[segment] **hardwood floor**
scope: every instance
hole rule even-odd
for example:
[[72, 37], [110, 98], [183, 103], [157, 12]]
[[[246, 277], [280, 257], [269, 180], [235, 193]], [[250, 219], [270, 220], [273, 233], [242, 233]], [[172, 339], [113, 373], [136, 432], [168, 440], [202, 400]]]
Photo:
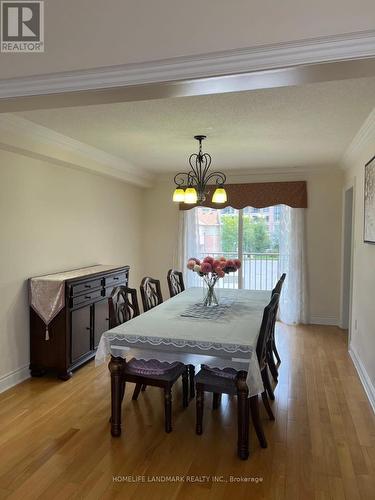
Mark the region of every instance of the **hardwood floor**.
[[[106, 366], [95, 368], [93, 362], [77, 371], [71, 380], [63, 383], [52, 378], [31, 379], [0, 395], [0, 499], [118, 499], [223, 499], [235, 494], [237, 498], [296, 499], [373, 499], [375, 489], [375, 419], [348, 354], [345, 333], [334, 327], [289, 327], [278, 325], [277, 342], [282, 361], [275, 402], [271, 404], [277, 421], [268, 421], [262, 407], [263, 422], [269, 445], [268, 449], [261, 449], [251, 430], [251, 458], [241, 462], [236, 455], [236, 400], [223, 397], [221, 409], [211, 412], [211, 399], [206, 398], [206, 404], [203, 436], [195, 435], [195, 401], [190, 402], [189, 409], [182, 411], [180, 383], [174, 392], [173, 411], [173, 433], [165, 435], [162, 392], [149, 386], [136, 402], [131, 401], [132, 385], [127, 388], [124, 403], [125, 424], [121, 438], [111, 438], [109, 430], [109, 379]], [[137, 475], [152, 479], [159, 475], [174, 476], [175, 482], [137, 482]], [[259, 478], [259, 482], [231, 482], [230, 477]], [[205, 481], [202, 476], [221, 477], [228, 482]], [[185, 481], [176, 481], [181, 475]]]

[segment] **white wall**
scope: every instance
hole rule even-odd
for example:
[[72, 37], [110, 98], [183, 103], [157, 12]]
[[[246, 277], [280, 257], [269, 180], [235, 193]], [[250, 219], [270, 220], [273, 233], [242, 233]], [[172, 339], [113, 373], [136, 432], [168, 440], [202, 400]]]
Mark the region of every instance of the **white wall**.
[[[341, 203], [343, 175], [341, 171], [325, 172], [301, 174], [246, 175], [229, 178], [229, 182], [252, 182], [292, 180], [307, 180], [308, 186], [308, 208], [306, 214], [308, 281], [311, 322], [327, 324], [339, 324], [340, 316], [341, 235]], [[145, 202], [144, 221], [145, 234], [144, 257], [145, 272], [161, 280], [164, 295], [168, 297], [165, 279], [168, 270], [172, 265], [177, 265], [178, 208], [171, 200], [171, 194], [173, 189], [172, 175], [170, 181], [162, 181], [154, 188], [146, 191], [147, 195]]]
[[[18, 371], [29, 364], [29, 334], [28, 301], [26, 281], [29, 277], [98, 263], [130, 264], [130, 284], [138, 285], [140, 279], [141, 225], [141, 202], [142, 190], [115, 180], [39, 161], [16, 154], [0, 151], [0, 377], [0, 389], [20, 375]], [[14, 377], [6, 378], [7, 374], [17, 371]], [[23, 370], [21, 374], [28, 374], [27, 370]]]
[[[131, 268], [130, 280], [133, 287], [138, 287], [142, 276], [149, 274], [161, 280], [165, 297], [169, 297], [166, 286], [166, 272], [177, 260], [178, 218], [177, 206], [171, 201], [172, 179], [164, 180], [150, 190], [143, 190], [112, 179], [0, 150], [0, 390], [28, 374], [29, 352], [29, 333], [28, 302], [26, 280], [32, 276], [98, 263], [129, 264]], [[308, 180], [309, 207], [307, 213], [308, 270], [312, 320], [337, 324], [339, 315], [339, 302], [342, 180], [340, 172], [276, 176], [281, 180]], [[275, 180], [275, 176], [246, 175], [242, 178], [229, 178], [230, 182]], [[360, 327], [364, 329], [369, 327], [364, 324]]]
[[374, 361], [375, 351], [375, 316], [374, 297], [375, 275], [375, 245], [364, 243], [363, 239], [364, 209], [364, 166], [375, 154], [375, 127], [373, 122], [372, 131], [367, 133], [367, 140], [363, 141], [351, 161], [345, 173], [345, 188], [354, 185], [354, 234], [353, 269], [352, 310], [351, 335], [351, 351], [375, 410], [375, 365]]
[[313, 1], [289, 0], [278, 1], [270, 0], [203, 0], [160, 0], [156, 1], [144, 0], [45, 0], [45, 54], [0, 54], [0, 79], [21, 76], [163, 59], [178, 56], [184, 56], [252, 46], [374, 29], [375, 5], [373, 0], [317, 0]]

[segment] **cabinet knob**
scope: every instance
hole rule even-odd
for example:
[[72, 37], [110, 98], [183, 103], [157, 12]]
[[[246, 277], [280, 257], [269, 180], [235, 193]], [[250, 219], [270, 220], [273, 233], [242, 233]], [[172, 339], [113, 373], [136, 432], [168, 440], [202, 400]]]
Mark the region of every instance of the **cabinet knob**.
[[91, 288], [91, 286], [92, 285], [88, 284], [83, 285], [86, 287], [84, 288]]
[[91, 330], [91, 328], [90, 327], [86, 327], [86, 330]]

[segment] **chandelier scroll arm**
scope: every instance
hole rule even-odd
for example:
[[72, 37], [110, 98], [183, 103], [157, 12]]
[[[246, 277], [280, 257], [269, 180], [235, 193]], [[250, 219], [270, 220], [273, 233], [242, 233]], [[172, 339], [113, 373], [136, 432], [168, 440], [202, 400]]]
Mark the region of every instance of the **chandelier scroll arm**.
[[202, 181], [205, 182], [206, 182], [206, 176], [209, 169], [211, 165], [212, 161], [212, 160], [211, 156], [207, 153], [206, 152], [203, 156], [205, 159], [205, 167], [202, 176]]
[[226, 180], [226, 176], [224, 173], [220, 172], [212, 172], [211, 174], [207, 176], [206, 183], [207, 183], [212, 179], [216, 178], [216, 185], [218, 185], [220, 186], [225, 184]]
[[[200, 183], [201, 179], [200, 170], [199, 172], [198, 164], [199, 156], [196, 154], [194, 153], [190, 155], [189, 159], [189, 163], [193, 173], [195, 174], [190, 176], [193, 178], [195, 178], [197, 184]], [[191, 174], [191, 173], [192, 172], [188, 173]]]
[[185, 181], [187, 186], [189, 179], [189, 174], [185, 172], [180, 172], [176, 174], [174, 178], [174, 182], [177, 187], [181, 188], [185, 187]]
[[198, 183], [196, 172], [193, 170], [192, 170], [187, 174], [188, 176], [188, 185], [191, 186], [193, 185], [193, 182]]

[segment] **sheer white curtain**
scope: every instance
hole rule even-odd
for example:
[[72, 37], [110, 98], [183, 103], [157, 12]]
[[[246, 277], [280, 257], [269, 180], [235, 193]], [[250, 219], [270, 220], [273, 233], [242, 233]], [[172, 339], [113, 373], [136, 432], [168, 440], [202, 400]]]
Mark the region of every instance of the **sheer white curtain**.
[[281, 321], [289, 324], [308, 323], [308, 308], [306, 274], [306, 254], [305, 231], [305, 209], [301, 208], [293, 208], [283, 205], [281, 213], [280, 248], [280, 273], [286, 273], [287, 276], [283, 288], [280, 303], [280, 310], [279, 314]]
[[[305, 227], [305, 209], [293, 208], [283, 205], [281, 209], [281, 222], [279, 246], [280, 250], [279, 263], [279, 274], [286, 273], [287, 277], [284, 284], [281, 298], [279, 316], [282, 321], [288, 324], [308, 323], [308, 308], [306, 274]], [[179, 234], [175, 264], [177, 268], [183, 270], [186, 287], [203, 285], [197, 274], [187, 270], [186, 265], [188, 258], [200, 255], [198, 213], [198, 209], [194, 208], [189, 210], [179, 212]], [[224, 281], [223, 286], [229, 286]]]
[[198, 256], [199, 252], [199, 236], [198, 213], [196, 207], [189, 210], [184, 210], [179, 212], [179, 229], [178, 252], [176, 261], [178, 265], [178, 269], [182, 269], [184, 276], [184, 281], [187, 287], [197, 286], [196, 280], [197, 278], [197, 274], [190, 271], [188, 272], [186, 265], [189, 258]]

